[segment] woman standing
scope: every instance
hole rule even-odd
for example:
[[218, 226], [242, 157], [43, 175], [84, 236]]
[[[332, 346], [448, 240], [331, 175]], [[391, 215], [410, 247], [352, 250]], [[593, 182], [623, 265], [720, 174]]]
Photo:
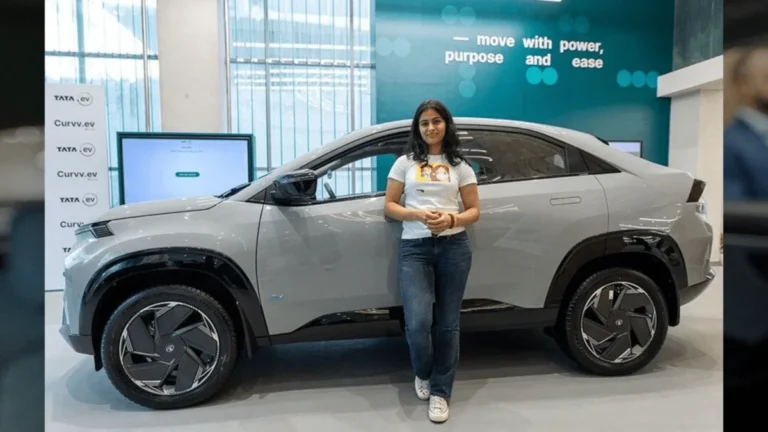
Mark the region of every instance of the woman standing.
[[[385, 212], [387, 216], [404, 222], [399, 259], [399, 280], [405, 316], [405, 331], [415, 376], [415, 391], [420, 400], [429, 400], [429, 418], [434, 422], [445, 422], [449, 416], [448, 401], [451, 395], [459, 356], [459, 319], [464, 292], [471, 266], [472, 254], [468, 237], [464, 227], [476, 222], [479, 217], [479, 202], [476, 175], [459, 150], [460, 141], [451, 114], [441, 102], [428, 100], [418, 107], [413, 118], [409, 143], [410, 152], [397, 160], [390, 171], [385, 200]], [[404, 193], [405, 198], [404, 207], [399, 203]], [[460, 199], [465, 210], [460, 213]], [[433, 315], [435, 320], [433, 336]]]

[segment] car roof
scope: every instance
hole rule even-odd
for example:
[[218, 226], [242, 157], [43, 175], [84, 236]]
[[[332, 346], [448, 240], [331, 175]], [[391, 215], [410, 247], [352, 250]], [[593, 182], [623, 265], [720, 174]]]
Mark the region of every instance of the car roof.
[[[604, 145], [593, 136], [577, 131], [566, 128], [537, 123], [503, 119], [468, 117], [457, 117], [453, 120], [459, 128], [470, 126], [485, 127], [502, 127], [524, 129], [541, 133], [577, 146], [582, 147], [583, 143], [576, 143], [573, 141], [594, 141], [600, 145]], [[305, 165], [318, 156], [345, 146], [368, 136], [400, 130], [407, 130], [411, 124], [411, 120], [397, 120], [373, 125], [353, 131], [323, 145], [318, 149], [298, 157], [280, 167], [280, 170], [290, 171]]]
[[[505, 119], [470, 117], [455, 117], [454, 121], [459, 129], [463, 127], [497, 127], [523, 129], [543, 134], [566, 142], [580, 148], [598, 146], [607, 146], [594, 136], [577, 130], [539, 123]], [[368, 135], [400, 129], [409, 128], [412, 120], [397, 120], [360, 129], [333, 142], [333, 147], [338, 148]], [[330, 147], [326, 150], [334, 150]]]
[[[499, 127], [526, 129], [554, 136], [566, 136], [570, 135], [583, 134], [582, 132], [566, 128], [539, 123], [505, 119], [470, 117], [455, 117], [454, 122], [460, 127], [464, 126]], [[358, 130], [363, 135], [410, 127], [412, 120], [398, 120], [374, 125]]]
[[[460, 130], [463, 127], [495, 127], [524, 129], [543, 134], [566, 143], [596, 156], [616, 166], [621, 170], [635, 174], [643, 173], [650, 174], [670, 169], [611, 147], [594, 135], [573, 129], [539, 123], [505, 119], [470, 117], [455, 117], [454, 121]], [[255, 181], [248, 187], [231, 198], [235, 200], [248, 200], [274, 180], [277, 175], [298, 169], [309, 163], [314, 159], [359, 140], [370, 136], [400, 130], [407, 130], [411, 124], [411, 119], [406, 119], [376, 124], [348, 133], [288, 162], [265, 176]]]

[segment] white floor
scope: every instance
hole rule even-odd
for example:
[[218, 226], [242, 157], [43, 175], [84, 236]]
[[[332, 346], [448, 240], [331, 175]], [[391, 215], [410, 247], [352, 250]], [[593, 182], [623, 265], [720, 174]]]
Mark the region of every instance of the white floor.
[[[59, 293], [46, 294], [46, 430], [58, 432], [85, 431], [214, 431], [218, 432], [235, 431], [412, 431], [432, 427], [426, 416], [426, 405], [414, 397], [405, 341], [398, 339], [307, 344], [262, 349], [253, 360], [241, 366], [225, 394], [204, 406], [175, 412], [153, 412], [126, 401], [111, 386], [103, 371], [95, 373], [90, 358], [73, 353], [58, 334], [61, 300]], [[722, 430], [722, 276], [718, 278], [707, 293], [683, 309], [682, 325], [672, 329], [662, 353], [648, 369], [632, 377], [602, 378], [581, 374], [562, 356], [549, 338], [537, 331], [519, 331], [466, 336], [462, 341], [462, 358], [451, 408], [452, 418], [442, 426], [445, 430], [573, 432], [582, 431], [680, 431], [701, 432]]]

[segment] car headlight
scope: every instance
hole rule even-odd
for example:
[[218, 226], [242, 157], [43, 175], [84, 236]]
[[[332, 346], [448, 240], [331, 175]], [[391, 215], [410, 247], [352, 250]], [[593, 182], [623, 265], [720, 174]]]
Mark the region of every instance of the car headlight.
[[100, 238], [112, 236], [113, 234], [107, 222], [98, 222], [96, 223], [84, 225], [77, 229], [75, 232], [76, 241], [85, 240], [93, 238]]
[[75, 243], [78, 243], [94, 238], [93, 232], [92, 231], [90, 225], [85, 225], [78, 228], [75, 232]]
[[99, 222], [95, 223], [84, 225], [75, 230], [75, 240], [70, 252], [65, 256], [64, 260], [65, 268], [69, 268], [79, 259], [80, 249], [86, 244], [92, 241], [95, 241], [101, 238], [113, 236], [114, 235], [107, 222]]

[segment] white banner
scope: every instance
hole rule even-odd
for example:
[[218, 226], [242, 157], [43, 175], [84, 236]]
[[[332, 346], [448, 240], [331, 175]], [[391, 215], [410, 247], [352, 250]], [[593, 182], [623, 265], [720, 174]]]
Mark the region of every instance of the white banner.
[[109, 191], [108, 148], [105, 93], [102, 86], [75, 84], [62, 84], [48, 83], [45, 90], [45, 275], [45, 291], [60, 290], [64, 288], [63, 268], [64, 259], [74, 242], [74, 233], [77, 228], [88, 223], [108, 210], [110, 206]]

